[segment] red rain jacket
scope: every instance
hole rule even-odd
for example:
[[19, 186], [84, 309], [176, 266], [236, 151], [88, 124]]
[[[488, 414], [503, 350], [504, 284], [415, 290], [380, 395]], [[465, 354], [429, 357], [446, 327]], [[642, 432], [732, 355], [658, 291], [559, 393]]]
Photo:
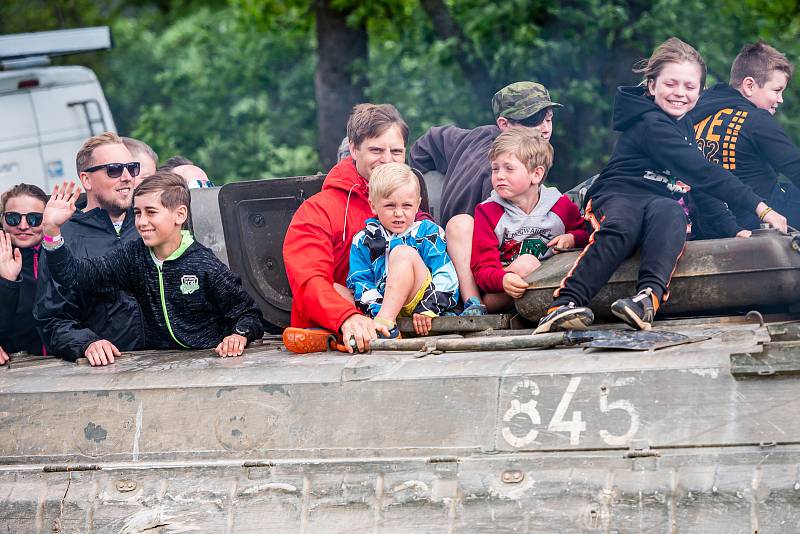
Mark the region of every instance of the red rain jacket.
[[321, 192], [304, 201], [293, 218], [286, 234], [283, 249], [285, 266], [293, 297], [291, 323], [294, 327], [320, 327], [337, 332], [348, 317], [359, 312], [354, 305], [339, 295], [333, 287], [334, 282], [344, 285], [348, 274], [350, 249], [353, 236], [365, 227], [365, 220], [374, 215], [368, 203], [368, 182], [358, 174], [352, 157], [347, 157], [333, 167], [325, 179]]

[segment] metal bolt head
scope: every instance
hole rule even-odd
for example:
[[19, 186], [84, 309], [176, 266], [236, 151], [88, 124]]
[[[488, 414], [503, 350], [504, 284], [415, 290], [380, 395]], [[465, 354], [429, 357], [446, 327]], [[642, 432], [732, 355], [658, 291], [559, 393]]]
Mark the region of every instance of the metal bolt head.
[[132, 492], [137, 488], [137, 484], [135, 480], [129, 479], [121, 479], [116, 482], [116, 488], [118, 492], [123, 493]]
[[523, 481], [525, 476], [523, 472], [518, 470], [510, 470], [502, 473], [501, 478], [502, 482], [508, 484], [514, 484], [519, 483]]
[[250, 215], [249, 220], [252, 225], [256, 227], [263, 227], [265, 224], [265, 220], [262, 214], [258, 213]]

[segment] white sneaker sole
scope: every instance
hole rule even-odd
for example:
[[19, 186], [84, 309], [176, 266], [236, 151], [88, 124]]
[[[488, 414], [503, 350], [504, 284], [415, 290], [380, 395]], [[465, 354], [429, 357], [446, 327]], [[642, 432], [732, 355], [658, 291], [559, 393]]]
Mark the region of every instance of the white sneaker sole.
[[649, 322], [643, 321], [630, 308], [624, 307], [624, 313], [618, 312], [612, 308], [612, 313], [617, 317], [630, 326], [640, 330], [646, 331], [651, 330], [652, 326]]

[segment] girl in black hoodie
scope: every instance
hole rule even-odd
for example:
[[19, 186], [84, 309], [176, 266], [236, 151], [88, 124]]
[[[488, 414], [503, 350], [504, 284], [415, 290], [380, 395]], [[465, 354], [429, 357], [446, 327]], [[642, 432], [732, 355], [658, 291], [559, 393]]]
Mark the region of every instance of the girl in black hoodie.
[[668, 285], [686, 241], [687, 219], [683, 204], [678, 201], [694, 187], [699, 193], [696, 200], [708, 194], [723, 201], [734, 209], [753, 212], [762, 220], [785, 232], [786, 219], [770, 208], [733, 174], [707, 160], [695, 145], [692, 124], [685, 116], [694, 106], [705, 83], [706, 69], [703, 59], [694, 48], [676, 38], [671, 38], [658, 47], [643, 67], [635, 71], [643, 73], [645, 81], [639, 86], [618, 88], [614, 104], [613, 119], [614, 129], [622, 133], [609, 162], [587, 193], [585, 216], [594, 229], [589, 241], [556, 292], [552, 306], [540, 321], [536, 333], [567, 329], [582, 329], [593, 322], [593, 312], [586, 307], [623, 261], [639, 247], [641, 258], [636, 296], [615, 301], [612, 305], [612, 313], [636, 329], [649, 329], [660, 305], [668, 296]]
[[47, 199], [46, 195], [37, 185], [19, 184], [3, 194], [0, 200], [0, 212], [2, 212], [2, 232], [0, 232], [0, 364], [6, 363], [9, 354], [20, 351], [25, 351], [32, 354], [42, 354], [44, 349], [35, 326], [32, 309], [36, 291], [40, 248], [42, 237], [42, 218]]

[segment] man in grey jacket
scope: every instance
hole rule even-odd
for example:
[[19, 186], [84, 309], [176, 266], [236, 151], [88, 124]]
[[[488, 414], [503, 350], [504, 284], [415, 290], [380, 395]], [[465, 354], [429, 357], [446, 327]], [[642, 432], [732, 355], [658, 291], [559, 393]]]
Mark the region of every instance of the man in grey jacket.
[[499, 91], [492, 97], [492, 108], [496, 120], [495, 124], [482, 126], [469, 130], [450, 125], [430, 128], [411, 148], [409, 160], [412, 167], [422, 172], [437, 171], [443, 174], [442, 202], [437, 217], [440, 224], [445, 227], [448, 252], [456, 269], [465, 315], [482, 315], [487, 312], [481, 301], [479, 290], [470, 269], [474, 220], [473, 216], [476, 205], [485, 200], [492, 191], [490, 163], [488, 157], [490, 147], [495, 138], [504, 130], [515, 127], [537, 128], [548, 141], [552, 132], [553, 108], [562, 105], [551, 101], [549, 93], [544, 86], [535, 82], [523, 81], [510, 84]]

